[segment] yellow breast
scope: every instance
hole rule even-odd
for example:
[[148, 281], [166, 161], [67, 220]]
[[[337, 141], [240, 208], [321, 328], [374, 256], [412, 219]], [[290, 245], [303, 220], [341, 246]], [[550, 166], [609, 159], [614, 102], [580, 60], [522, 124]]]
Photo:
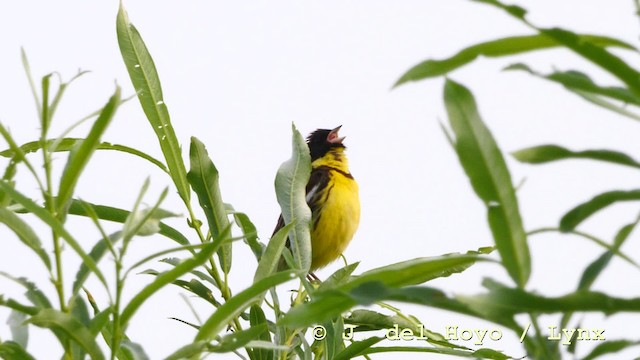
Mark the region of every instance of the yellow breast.
[[[349, 174], [345, 159], [343, 157], [341, 167], [336, 167], [323, 161], [321, 165], [331, 167], [329, 174], [330, 178], [328, 184], [323, 190], [322, 199], [325, 199], [313, 215], [313, 219], [317, 219], [311, 232], [312, 258], [311, 270], [322, 268], [339, 257], [351, 241], [359, 225], [360, 213], [360, 206], [357, 182]], [[315, 161], [313, 165], [318, 165]]]

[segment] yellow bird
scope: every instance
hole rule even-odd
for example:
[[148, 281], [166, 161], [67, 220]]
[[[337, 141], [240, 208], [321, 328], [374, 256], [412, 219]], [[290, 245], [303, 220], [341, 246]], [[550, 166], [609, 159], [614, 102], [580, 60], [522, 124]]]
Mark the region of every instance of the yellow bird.
[[[312, 257], [310, 272], [323, 267], [337, 259], [344, 251], [352, 239], [359, 225], [360, 213], [360, 207], [358, 185], [350, 172], [345, 152], [344, 137], [339, 137], [338, 133], [341, 126], [332, 130], [319, 129], [308, 135], [307, 142], [310, 151], [312, 170], [306, 189], [306, 200], [312, 212], [311, 227], [311, 235]], [[285, 225], [281, 214], [273, 234]]]

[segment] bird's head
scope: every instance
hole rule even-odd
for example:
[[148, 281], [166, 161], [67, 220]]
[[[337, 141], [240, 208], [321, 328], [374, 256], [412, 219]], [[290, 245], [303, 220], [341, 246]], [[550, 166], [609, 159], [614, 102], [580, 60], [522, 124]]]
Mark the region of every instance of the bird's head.
[[307, 142], [310, 150], [311, 158], [311, 162], [325, 155], [331, 148], [338, 147], [346, 148], [342, 143], [345, 137], [339, 137], [338, 133], [341, 127], [339, 126], [332, 130], [326, 129], [318, 129], [313, 132], [307, 137]]

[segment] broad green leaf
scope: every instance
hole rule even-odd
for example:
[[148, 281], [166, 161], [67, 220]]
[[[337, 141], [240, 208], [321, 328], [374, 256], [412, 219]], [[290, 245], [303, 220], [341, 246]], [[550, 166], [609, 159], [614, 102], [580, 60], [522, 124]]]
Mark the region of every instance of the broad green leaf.
[[181, 153], [181, 149], [172, 126], [168, 110], [164, 102], [161, 85], [154, 62], [145, 44], [136, 28], [131, 23], [121, 1], [117, 16], [117, 34], [118, 42], [123, 59], [143, 110], [150, 124], [155, 132], [168, 167], [170, 175], [183, 201], [189, 206], [190, 191], [186, 176], [186, 170]]
[[[152, 163], [165, 172], [169, 172], [168, 171], [163, 163], [149, 155], [137, 149], [122, 145], [105, 142], [101, 142], [97, 146], [96, 150], [112, 150], [130, 154], [139, 157]], [[63, 138], [61, 139], [53, 139], [47, 140], [47, 146], [50, 151], [57, 152], [71, 151], [79, 143], [85, 139], [75, 138]], [[42, 148], [42, 142], [38, 141], [32, 141], [19, 146], [25, 154], [36, 152]], [[0, 156], [5, 157], [11, 157], [15, 156], [15, 153], [11, 148], [0, 152]], [[51, 149], [51, 145], [57, 143], [56, 149]]]
[[[210, 231], [214, 242], [219, 242], [223, 241], [220, 235], [224, 229], [228, 227], [230, 223], [227, 214], [224, 202], [222, 200], [219, 184], [219, 175], [215, 166], [209, 157], [204, 144], [192, 136], [190, 148], [190, 170], [187, 175], [187, 180], [197, 195], [200, 205], [206, 216]], [[228, 273], [231, 267], [232, 253], [231, 242], [222, 246], [218, 253], [221, 266], [224, 272]]]
[[[85, 202], [85, 204], [93, 208], [100, 219], [105, 220], [112, 221], [120, 223], [124, 223], [128, 217], [130, 213], [129, 211], [117, 208], [89, 203]], [[190, 245], [189, 240], [181, 233], [172, 227], [160, 222], [159, 227], [159, 234], [160, 234], [172, 240], [181, 245]], [[89, 216], [89, 215], [82, 205], [82, 202], [77, 200], [72, 200], [69, 210], [69, 214], [83, 216]]]
[[359, 262], [349, 264], [344, 267], [339, 269], [326, 279], [320, 285], [317, 289], [317, 291], [323, 291], [328, 289], [335, 288], [335, 287], [343, 284], [349, 280], [351, 275], [356, 268], [359, 264]]
[[11, 339], [22, 347], [26, 349], [28, 344], [29, 336], [28, 325], [24, 322], [27, 318], [27, 314], [12, 309], [6, 323], [9, 327], [11, 334]]
[[267, 290], [301, 275], [294, 271], [283, 271], [265, 278], [227, 300], [222, 306], [218, 307], [214, 313], [209, 317], [201, 327], [195, 339], [196, 341], [203, 340], [210, 340], [214, 338], [236, 317], [247, 308], [259, 301]]
[[628, 155], [620, 152], [601, 149], [595, 150], [573, 151], [557, 145], [541, 145], [528, 148], [522, 149], [512, 153], [512, 156], [520, 162], [534, 164], [539, 164], [568, 159], [588, 159], [601, 161], [638, 168], [640, 168], [640, 163]]
[[101, 137], [114, 116], [120, 102], [120, 88], [117, 87], [115, 93], [106, 104], [95, 122], [86, 138], [75, 147], [70, 153], [60, 181], [57, 200], [58, 204], [57, 208], [60, 212], [68, 207], [67, 203], [71, 198], [81, 174], [100, 142]]
[[488, 317], [499, 317], [525, 313], [534, 313], [545, 314], [560, 313], [570, 311], [593, 312], [601, 312], [607, 315], [622, 312], [640, 312], [640, 298], [616, 298], [600, 292], [586, 291], [580, 291], [557, 297], [546, 297], [515, 288], [510, 288], [491, 280], [484, 280], [483, 285], [489, 289], [488, 293], [472, 295], [460, 295], [456, 297], [460, 302], [467, 304], [473, 311]]
[[488, 220], [496, 246], [501, 256], [503, 264], [511, 277], [518, 285], [524, 287], [529, 277], [531, 269], [529, 250], [525, 233], [520, 215], [518, 203], [510, 174], [502, 154], [489, 130], [480, 118], [474, 98], [470, 91], [460, 84], [447, 80], [445, 84], [444, 97], [450, 123], [455, 136], [455, 150], [476, 194], [487, 205]]
[[[560, 42], [542, 34], [531, 35], [508, 37], [481, 43], [468, 47], [460, 51], [451, 57], [440, 60], [429, 59], [418, 64], [413, 67], [400, 77], [394, 85], [396, 87], [404, 83], [444, 75], [465, 65], [473, 61], [480, 56], [489, 57], [494, 57], [509, 56], [533, 51], [553, 48], [563, 46]], [[602, 46], [615, 46], [629, 49], [633, 49], [633, 47], [619, 40], [602, 36], [588, 35], [580, 35], [580, 39], [589, 41]]]
[[309, 148], [297, 128], [292, 124], [293, 137], [292, 142], [292, 157], [282, 164], [278, 170], [275, 181], [276, 196], [281, 209], [285, 224], [295, 223], [294, 227], [289, 234], [291, 250], [296, 268], [305, 272], [309, 271], [311, 263], [311, 245], [309, 224], [311, 220], [311, 211], [306, 202], [306, 186], [310, 176], [311, 169]]
[[606, 339], [608, 341], [602, 342], [595, 346], [591, 352], [581, 360], [592, 360], [604, 355], [615, 353], [623, 350], [630, 347], [640, 345], [640, 341], [620, 340], [612, 340]]
[[[264, 324], [264, 326], [268, 324], [266, 317], [261, 307], [257, 305], [252, 305], [250, 311], [250, 325], [253, 327]], [[253, 355], [252, 360], [274, 360], [274, 354], [273, 350], [268, 349], [252, 348]], [[265, 331], [256, 339], [270, 343], [272, 342], [272, 340], [269, 331]]]
[[279, 320], [279, 325], [306, 326], [336, 317], [356, 305], [367, 305], [385, 299], [393, 293], [393, 288], [419, 284], [440, 277], [445, 277], [465, 270], [479, 259], [478, 255], [465, 255], [456, 254], [430, 258], [420, 258], [386, 266], [368, 271], [359, 276], [355, 276], [345, 283], [334, 288], [314, 292], [312, 301], [298, 306], [290, 310], [284, 317]]
[[409, 260], [369, 270], [357, 276], [353, 276], [350, 280], [337, 287], [340, 290], [349, 290], [361, 284], [372, 282], [379, 282], [387, 286], [393, 287], [397, 287], [420, 284], [436, 278], [445, 277], [461, 272], [465, 270], [477, 261], [483, 259], [476, 253], [471, 253], [467, 254], [452, 254], [435, 257], [428, 257]]
[[201, 251], [196, 254], [191, 258], [187, 259], [172, 269], [157, 276], [154, 281], [145, 287], [133, 297], [123, 310], [121, 316], [121, 324], [124, 329], [131, 318], [143, 303], [151, 296], [166, 285], [173, 282], [183, 275], [206, 262], [209, 258], [218, 249], [219, 244], [213, 243], [204, 245]]
[[88, 256], [79, 244], [64, 227], [60, 221], [54, 217], [47, 211], [25, 196], [14, 189], [5, 182], [0, 182], [0, 189], [13, 198], [16, 202], [20, 204], [28, 211], [32, 213], [48, 225], [56, 233], [63, 238], [66, 242], [80, 257], [83, 261], [92, 271], [106, 288], [108, 288], [107, 283], [102, 273], [98, 268], [92, 258]]
[[104, 359], [104, 355], [95, 341], [94, 337], [88, 329], [71, 315], [51, 309], [43, 309], [37, 314], [31, 317], [27, 322], [40, 327], [59, 330], [65, 333], [68, 338], [76, 342], [90, 355], [93, 360], [99, 360]]
[[417, 320], [409, 320], [407, 316], [393, 315], [386, 315], [371, 310], [361, 309], [351, 311], [345, 318], [345, 322], [352, 325], [357, 326], [356, 330], [386, 330], [394, 328], [397, 325], [399, 329], [409, 328], [422, 339], [426, 340], [436, 345], [469, 350], [468, 348], [447, 342], [444, 336], [436, 332], [429, 330]]
[[255, 273], [253, 282], [255, 283], [270, 275], [276, 271], [280, 262], [282, 252], [286, 244], [288, 234], [294, 223], [289, 223], [282, 228], [275, 234], [271, 238], [259, 262]]
[[0, 222], [8, 226], [18, 237], [22, 242], [24, 244], [34, 251], [34, 252], [42, 261], [49, 270], [51, 270], [51, 262], [47, 253], [44, 249], [37, 235], [28, 224], [21, 219], [14, 213], [4, 208], [0, 208]]
[[7, 341], [3, 342], [0, 342], [0, 358], [7, 360], [37, 360], [33, 356], [28, 353], [24, 348], [17, 343], [13, 341]]
[[560, 221], [560, 229], [566, 232], [574, 230], [581, 223], [597, 212], [617, 202], [626, 201], [636, 201], [640, 200], [640, 190], [631, 190], [629, 191], [612, 191], [599, 194], [588, 201], [575, 207], [563, 216]]
[[517, 63], [506, 67], [505, 70], [520, 70], [525, 71], [537, 77], [549, 80], [560, 84], [570, 90], [590, 93], [590, 94], [603, 96], [629, 104], [640, 105], [640, 97], [636, 96], [634, 93], [623, 87], [615, 86], [606, 87], [598, 85], [586, 74], [576, 70], [564, 71], [558, 71], [545, 75], [537, 72], [533, 70], [526, 65], [521, 63]]
[[335, 356], [345, 348], [343, 336], [345, 331], [344, 326], [343, 318], [339, 316], [334, 318], [326, 320], [321, 324], [325, 330], [325, 338], [321, 340], [322, 353], [328, 359], [334, 359]]

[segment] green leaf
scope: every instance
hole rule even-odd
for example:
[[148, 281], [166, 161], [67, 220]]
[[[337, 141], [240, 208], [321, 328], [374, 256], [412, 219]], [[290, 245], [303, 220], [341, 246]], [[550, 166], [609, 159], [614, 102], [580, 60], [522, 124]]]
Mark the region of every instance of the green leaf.
[[83, 261], [92, 271], [106, 288], [109, 288], [103, 274], [97, 267], [92, 258], [88, 256], [79, 244], [64, 227], [60, 221], [54, 217], [47, 211], [22, 194], [13, 189], [10, 185], [3, 181], [0, 181], [0, 189], [13, 198], [16, 202], [20, 204], [28, 211], [32, 213], [48, 225], [55, 232], [66, 241], [66, 242], [80, 257]]
[[[194, 137], [191, 137], [190, 160], [191, 165], [189, 173], [187, 175], [187, 179], [197, 196], [201, 207], [205, 214], [214, 243], [224, 241], [220, 236], [223, 230], [228, 227], [230, 223], [227, 214], [224, 202], [222, 200], [219, 184], [219, 175], [215, 166], [209, 157], [204, 144]], [[224, 272], [228, 273], [231, 267], [232, 251], [231, 242], [222, 246], [218, 254], [221, 266]]]
[[541, 145], [523, 149], [511, 153], [517, 160], [524, 163], [539, 164], [568, 159], [588, 159], [601, 161], [638, 168], [640, 168], [640, 164], [628, 155], [620, 152], [601, 149], [595, 150], [573, 151], [557, 145]]
[[11, 333], [11, 337], [14, 342], [18, 344], [22, 347], [26, 349], [27, 347], [29, 336], [28, 327], [25, 323], [26, 317], [27, 319], [27, 314], [14, 310], [12, 310], [7, 321], [7, 325], [9, 326]]
[[229, 334], [222, 337], [217, 345], [211, 346], [207, 351], [221, 353], [230, 352], [239, 348], [243, 347], [253, 340], [258, 339], [265, 333], [268, 333], [267, 324], [263, 323], [255, 326], [250, 327], [250, 328]]
[[576, 70], [564, 71], [558, 71], [545, 75], [534, 71], [525, 64], [517, 63], [506, 67], [505, 70], [520, 70], [525, 71], [537, 77], [552, 81], [562, 85], [569, 90], [574, 91], [586, 92], [594, 95], [598, 95], [610, 98], [628, 104], [640, 105], [640, 98], [626, 88], [617, 86], [606, 87], [598, 85], [586, 74]]
[[[72, 287], [72, 293], [77, 294], [84, 284], [88, 278], [90, 274], [90, 268], [84, 263], [82, 263], [76, 274], [75, 280]], [[108, 242], [104, 239], [99, 240], [91, 250], [88, 255], [94, 260], [96, 264], [100, 261], [108, 249]], [[116, 232], [116, 233], [109, 235], [109, 240], [112, 244], [115, 243], [121, 239], [121, 232]]]
[[629, 236], [639, 221], [637, 221], [623, 227], [616, 235], [614, 242], [613, 249], [605, 252], [597, 259], [590, 264], [585, 270], [582, 275], [577, 290], [585, 290], [589, 289], [595, 280], [606, 267], [615, 253]]
[[469, 351], [444, 348], [434, 348], [407, 346], [386, 346], [384, 347], [371, 347], [361, 352], [361, 355], [373, 354], [377, 353], [396, 352], [407, 353], [411, 352], [424, 353], [431, 353], [454, 356], [477, 359], [484, 359], [505, 360], [513, 358], [498, 351], [487, 349], [482, 349], [475, 351]]
[[13, 341], [6, 341], [0, 343], [0, 358], [7, 360], [37, 360], [33, 356], [28, 353], [24, 348], [17, 343]]
[[333, 288], [343, 284], [349, 280], [351, 275], [356, 268], [359, 264], [359, 262], [349, 264], [344, 267], [337, 270], [330, 276], [320, 284], [316, 291], [322, 291]]
[[337, 354], [331, 359], [335, 360], [348, 360], [358, 356], [366, 350], [384, 339], [383, 337], [370, 337], [360, 341], [354, 341], [347, 347]]
[[[491, 57], [497, 57], [514, 55], [539, 50], [547, 49], [562, 46], [560, 42], [542, 34], [532, 35], [508, 37], [481, 43], [468, 47], [460, 51], [453, 56], [442, 60], [429, 59], [418, 64], [413, 67], [400, 77], [394, 85], [396, 87], [407, 82], [420, 80], [433, 77], [444, 75], [465, 65], [473, 61], [480, 56]], [[579, 39], [603, 46], [615, 46], [630, 49], [635, 49], [630, 45], [619, 40], [607, 37], [591, 35], [580, 35]]]
[[148, 356], [145, 352], [141, 345], [135, 343], [128, 340], [124, 340], [121, 344], [122, 347], [128, 350], [128, 351], [132, 357], [133, 360], [149, 360]]
[[607, 315], [622, 312], [640, 312], [640, 298], [631, 298], [627, 299], [613, 297], [600, 292], [586, 291], [579, 291], [558, 297], [547, 297], [527, 292], [521, 289], [507, 287], [494, 281], [486, 279], [482, 284], [489, 289], [489, 293], [460, 296], [455, 297], [461, 302], [467, 304], [473, 311], [488, 317], [502, 317], [525, 313], [534, 313], [545, 314], [560, 313], [570, 311], [595, 312], [601, 312]]
[[511, 277], [518, 285], [524, 287], [529, 277], [531, 269], [529, 250], [511, 177], [502, 154], [490, 132], [480, 118], [474, 98], [470, 91], [460, 84], [447, 80], [445, 84], [444, 97], [450, 123], [456, 137], [455, 142], [455, 150], [476, 194], [487, 206], [488, 220], [496, 246], [501, 256], [503, 264]]
[[349, 281], [334, 288], [314, 292], [312, 301], [300, 305], [292, 309], [279, 320], [279, 324], [301, 327], [324, 321], [337, 316], [357, 305], [367, 305], [386, 298], [394, 294], [393, 288], [423, 283], [438, 277], [444, 277], [465, 270], [479, 259], [477, 255], [465, 255], [455, 254], [431, 258], [420, 258], [386, 266], [368, 271], [359, 276], [352, 277]]
[[[169, 172], [168, 171], [163, 163], [149, 155], [137, 149], [122, 145], [107, 143], [109, 142], [100, 142], [97, 146], [96, 150], [112, 150], [127, 153], [141, 158], [150, 162], [158, 167], [165, 172]], [[84, 139], [76, 138], [63, 138], [61, 139], [53, 139], [47, 140], [47, 147], [50, 151], [59, 152], [71, 151], [80, 142], [84, 141]], [[33, 141], [21, 145], [20, 148], [26, 154], [38, 151], [38, 150], [42, 149], [42, 141]], [[0, 152], [0, 156], [9, 158], [15, 156], [15, 152], [11, 149], [7, 149]], [[58, 143], [54, 150], [51, 147], [52, 145]]]
[[[24, 287], [28, 291], [26, 291], [25, 295], [28, 300], [38, 308], [51, 308], [52, 306], [50, 301], [44, 293], [38, 288], [36, 284], [23, 277], [17, 278], [11, 275], [4, 272], [0, 271], [0, 275], [17, 283]], [[35, 313], [31, 311], [21, 311], [28, 314], [32, 315]]]
[[571, 90], [584, 99], [596, 105], [624, 116], [632, 119], [636, 121], [640, 121], [640, 115], [630, 111], [625, 107], [607, 101], [601, 97], [592, 94], [587, 92], [583, 92], [576, 90]]
[[151, 296], [166, 285], [173, 282], [183, 275], [206, 262], [209, 258], [218, 248], [219, 244], [211, 243], [202, 247], [202, 250], [191, 258], [187, 259], [172, 269], [164, 273], [158, 275], [154, 281], [146, 286], [132, 298], [123, 310], [121, 316], [121, 323], [123, 328], [125, 328], [130, 319], [144, 302]]
[[117, 16], [117, 34], [118, 42], [123, 59], [143, 110], [150, 124], [155, 132], [168, 167], [170, 175], [183, 201], [189, 206], [190, 192], [186, 176], [186, 169], [181, 154], [181, 150], [170, 120], [170, 116], [164, 101], [160, 81], [152, 58], [138, 31], [130, 22], [121, 1]]
[[249, 245], [257, 260], [260, 260], [265, 247], [265, 245], [258, 241], [258, 235], [257, 230], [255, 226], [251, 221], [247, 215], [243, 213], [233, 211], [234, 218], [236, 223], [242, 231], [244, 236], [244, 242]]
[[399, 287], [411, 285], [421, 284], [436, 278], [447, 277], [452, 274], [461, 272], [467, 269], [477, 261], [483, 259], [476, 253], [471, 253], [467, 254], [451, 254], [435, 257], [428, 257], [413, 259], [373, 269], [365, 272], [360, 275], [354, 276], [347, 282], [337, 287], [340, 290], [350, 290], [362, 284], [370, 282], [379, 282], [390, 287]]
[[[131, 212], [121, 209], [112, 207], [84, 202], [88, 206], [92, 207], [99, 218], [103, 220], [113, 221], [120, 223], [124, 223], [129, 216]], [[159, 227], [159, 234], [160, 234], [172, 240], [181, 245], [190, 245], [189, 240], [181, 233], [172, 227], [160, 222]], [[81, 201], [76, 200], [72, 200], [69, 210], [69, 214], [83, 216], [89, 216]]]
[[295, 223], [294, 227], [289, 234], [291, 249], [296, 269], [308, 272], [311, 264], [311, 245], [309, 224], [311, 220], [311, 211], [306, 202], [306, 186], [310, 177], [311, 165], [309, 149], [304, 139], [293, 123], [292, 126], [293, 137], [292, 144], [292, 157], [281, 165], [278, 170], [275, 181], [276, 194], [285, 224]]
[[95, 122], [86, 138], [75, 148], [71, 152], [61, 178], [59, 188], [57, 200], [58, 202], [58, 212], [68, 207], [67, 203], [71, 198], [81, 174], [95, 150], [100, 142], [100, 138], [113, 118], [120, 102], [120, 88], [117, 87], [115, 93], [106, 104]]
[[636, 201], [640, 200], [640, 190], [631, 190], [629, 191], [612, 191], [599, 194], [588, 201], [575, 207], [563, 216], [560, 221], [560, 230], [566, 232], [571, 231], [584, 221], [597, 212], [617, 202], [626, 201]]
[[26, 222], [21, 219], [14, 213], [4, 208], [0, 208], [0, 222], [5, 224], [14, 232], [23, 243], [35, 252], [49, 270], [51, 270], [51, 264], [50, 259], [47, 253], [44, 249], [37, 235]]
[[[262, 309], [257, 305], [252, 305], [250, 311], [250, 324], [253, 328], [259, 325], [267, 325], [268, 323], [265, 315]], [[274, 352], [269, 349], [265, 349], [256, 348], [252, 349], [253, 355], [252, 360], [274, 360]], [[272, 341], [269, 331], [265, 331], [259, 336], [255, 339], [271, 343]]]
[[595, 359], [603, 355], [615, 353], [623, 350], [630, 347], [640, 345], [640, 341], [620, 340], [608, 340], [608, 338], [606, 342], [602, 342], [595, 346], [591, 352], [581, 360], [590, 360]]
[[100, 360], [105, 358], [90, 331], [82, 324], [71, 315], [51, 309], [43, 309], [37, 314], [31, 317], [27, 322], [40, 327], [59, 330], [65, 333], [68, 337], [76, 342], [90, 355], [93, 360]]
[[271, 288], [290, 280], [300, 274], [294, 271], [280, 272], [265, 278], [227, 300], [222, 306], [218, 307], [214, 313], [209, 317], [201, 327], [195, 339], [196, 341], [201, 340], [211, 340], [231, 322], [236, 317], [248, 307], [260, 301], [265, 292]]
[[293, 226], [293, 223], [289, 223], [282, 228], [275, 234], [271, 238], [258, 264], [254, 277], [254, 283], [258, 282], [276, 271], [280, 262], [282, 252], [286, 244], [288, 233]]

